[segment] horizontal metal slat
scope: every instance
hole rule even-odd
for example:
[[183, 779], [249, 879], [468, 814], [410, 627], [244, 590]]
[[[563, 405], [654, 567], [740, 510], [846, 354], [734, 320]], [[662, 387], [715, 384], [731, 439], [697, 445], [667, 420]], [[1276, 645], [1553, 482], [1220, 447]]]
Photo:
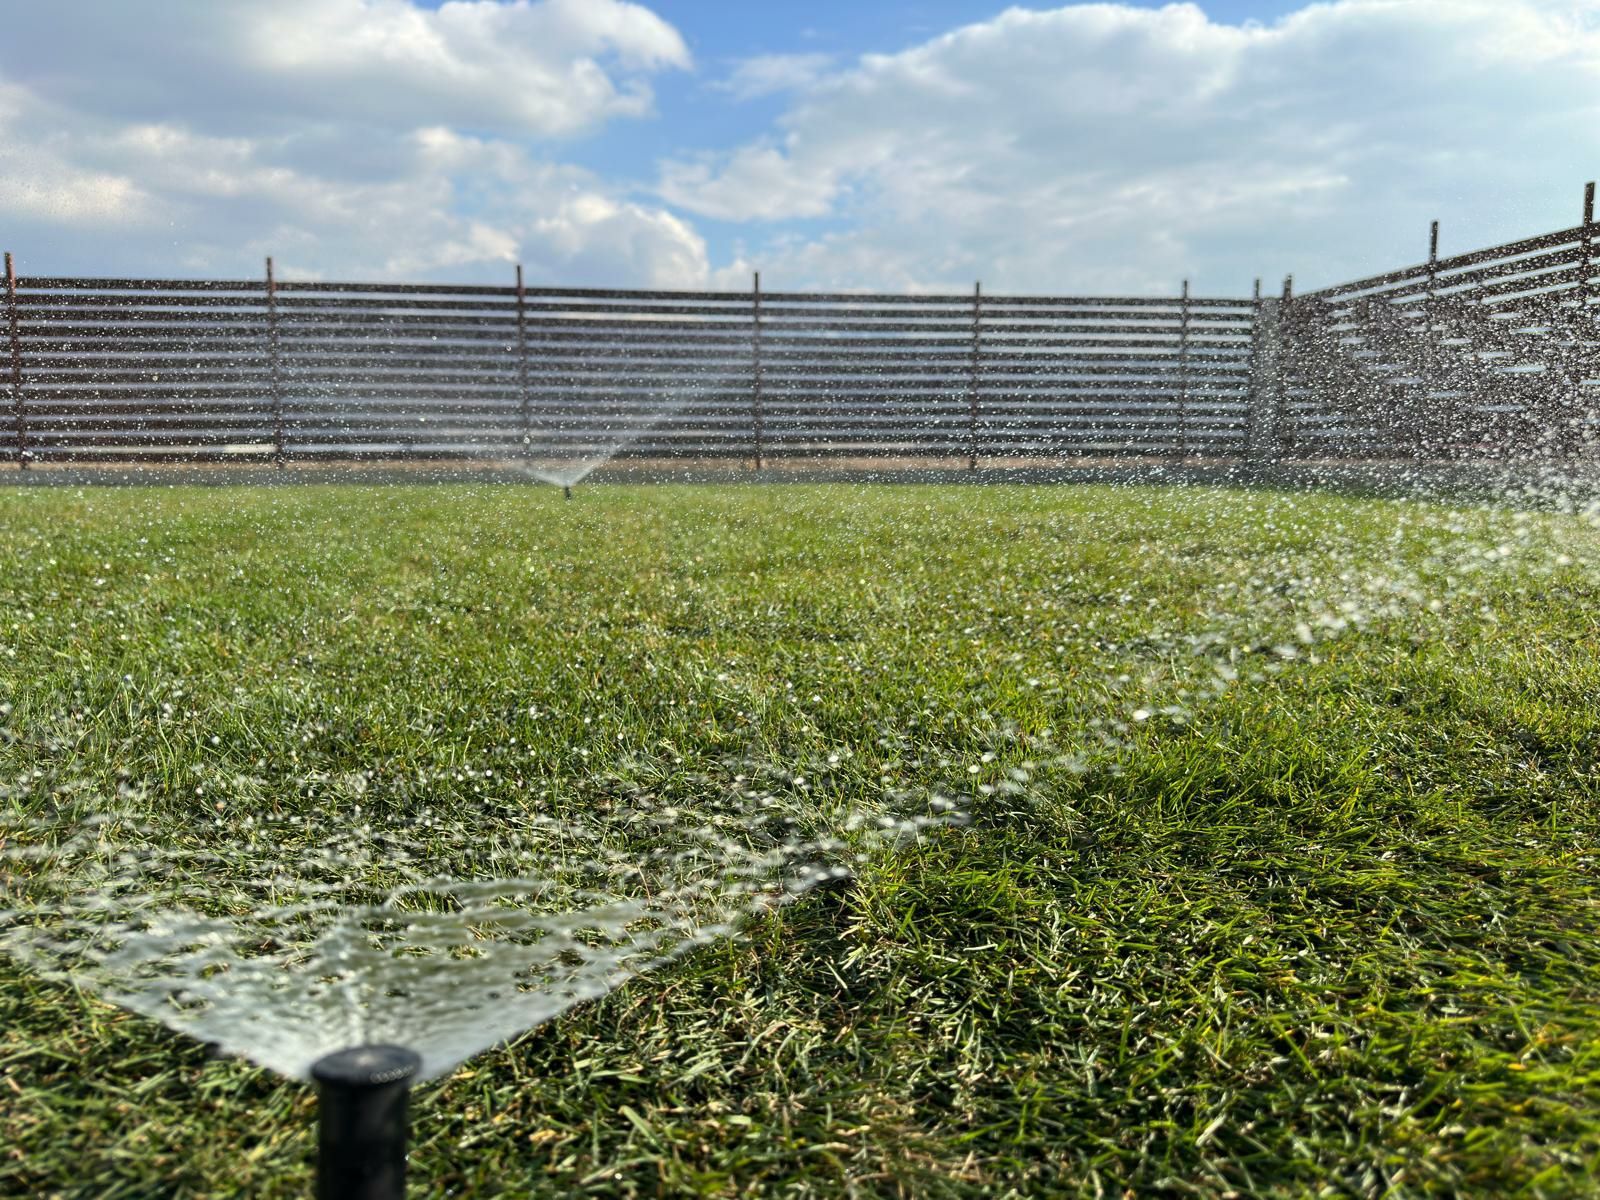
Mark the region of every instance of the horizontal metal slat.
[[[1593, 228], [1575, 227], [1438, 260], [1433, 265], [1434, 271], [1448, 271], [1503, 259], [1509, 259], [1569, 243], [1580, 243], [1586, 233], [1592, 234]], [[1305, 298], [1332, 299], [1377, 289], [1396, 282], [1426, 275], [1430, 265], [1424, 262], [1305, 294]]]
[[256, 289], [264, 294], [266, 286], [264, 279], [252, 280], [201, 280], [31, 276], [18, 276], [17, 283], [18, 292], [37, 291], [91, 291], [208, 292], [223, 291], [246, 292]]

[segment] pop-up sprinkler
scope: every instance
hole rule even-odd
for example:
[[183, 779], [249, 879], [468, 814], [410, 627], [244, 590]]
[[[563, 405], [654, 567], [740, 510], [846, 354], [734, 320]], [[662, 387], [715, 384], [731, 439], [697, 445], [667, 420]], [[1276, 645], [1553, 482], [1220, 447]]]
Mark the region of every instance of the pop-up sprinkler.
[[[777, 792], [709, 789], [693, 807], [671, 810], [639, 797], [669, 855], [605, 858], [616, 823], [551, 823], [478, 859], [471, 877], [451, 876], [407, 826], [368, 825], [324, 839], [304, 860], [303, 826], [280, 842], [271, 828], [236, 846], [220, 822], [217, 843], [167, 848], [157, 830], [113, 813], [74, 825], [0, 812], [0, 953], [71, 976], [75, 984], [284, 1077], [312, 1081], [319, 1091], [316, 1196], [321, 1200], [404, 1200], [410, 1087], [502, 1042], [731, 932], [747, 917], [783, 906], [849, 871], [818, 861], [917, 836], [925, 828], [959, 819], [955, 803], [935, 795], [925, 815], [853, 810], [840, 825], [855, 840], [818, 836], [784, 812]], [[252, 880], [262, 863], [273, 864], [274, 895], [255, 911], [211, 916], [200, 910], [224, 867]], [[401, 925], [394, 899], [449, 897], [454, 911]], [[381, 857], [396, 879], [384, 905], [371, 904], [366, 868]], [[428, 827], [454, 847], [483, 832], [481, 819]], [[545, 874], [529, 873], [528, 861], [553, 849], [552, 827], [566, 854]], [[329, 860], [345, 864], [346, 881], [329, 887], [321, 883]], [[592, 886], [564, 905], [569, 880]], [[429, 1001], [424, 1020], [415, 1011], [419, 993]], [[263, 954], [263, 929], [277, 936]], [[377, 930], [383, 952], [368, 953]]]
[[320, 1098], [317, 1200], [404, 1200], [408, 1127], [408, 1099], [411, 1081], [421, 1066], [421, 1058], [411, 1050], [391, 1044], [359, 1045], [326, 1055], [311, 1066], [311, 1075], [319, 1086]]

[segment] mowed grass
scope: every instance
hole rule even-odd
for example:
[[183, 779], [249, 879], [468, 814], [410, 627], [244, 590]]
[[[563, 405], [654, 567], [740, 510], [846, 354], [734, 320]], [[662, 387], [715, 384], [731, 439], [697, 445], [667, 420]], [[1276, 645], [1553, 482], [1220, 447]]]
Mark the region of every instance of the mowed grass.
[[[813, 896], [468, 1064], [414, 1096], [414, 1196], [1221, 1196], [1594, 1195], [1600, 1159], [1600, 889], [1600, 543], [1591, 518], [1213, 489], [593, 486], [568, 502], [547, 488], [9, 489], [0, 500], [0, 798], [17, 811], [126, 795], [170, 827], [270, 813], [469, 811], [482, 800], [537, 812], [589, 803], [643, 761], [694, 776], [731, 761], [822, 777], [834, 796], [928, 786], [967, 795], [972, 822], [882, 857], [849, 893]], [[0, 966], [0, 1194], [123, 1197], [309, 1194], [314, 1105], [310, 1092], [7, 964]]]

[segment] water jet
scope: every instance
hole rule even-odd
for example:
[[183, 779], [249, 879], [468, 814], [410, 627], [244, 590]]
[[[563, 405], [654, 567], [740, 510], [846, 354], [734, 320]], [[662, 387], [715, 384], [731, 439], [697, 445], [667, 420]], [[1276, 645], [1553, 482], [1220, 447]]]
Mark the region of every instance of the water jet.
[[523, 443], [521, 458], [510, 465], [536, 479], [562, 488], [566, 499], [572, 499], [572, 488], [624, 450], [628, 446], [679, 414], [695, 397], [691, 392], [670, 392], [657, 398], [654, 407], [626, 413], [597, 425], [595, 417], [581, 413], [577, 415], [549, 414], [532, 423]]
[[356, 824], [335, 809], [322, 819], [210, 821], [177, 840], [142, 816], [101, 810], [34, 818], [0, 814], [0, 948], [44, 977], [62, 980], [207, 1044], [209, 1056], [240, 1057], [320, 1089], [318, 1195], [324, 1200], [391, 1200], [404, 1194], [408, 1089], [444, 1076], [465, 1060], [741, 929], [748, 919], [854, 877], [869, 848], [897, 843], [963, 818], [954, 802], [925, 794], [920, 813], [908, 793], [886, 792], [883, 805], [822, 813], [801, 784], [741, 762], [731, 779], [679, 776], [629, 788], [608, 777], [596, 785], [605, 803], [578, 807], [570, 820], [499, 803], [445, 817], [430, 809]]

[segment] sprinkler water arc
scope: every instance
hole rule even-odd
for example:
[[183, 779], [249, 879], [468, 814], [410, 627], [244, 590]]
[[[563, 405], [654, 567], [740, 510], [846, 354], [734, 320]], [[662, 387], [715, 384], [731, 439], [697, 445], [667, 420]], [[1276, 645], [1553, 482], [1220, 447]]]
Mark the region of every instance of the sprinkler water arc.
[[[825, 885], [841, 886], [871, 849], [919, 840], [923, 831], [964, 819], [956, 802], [936, 794], [907, 811], [911, 793], [886, 792], [885, 803], [807, 818], [806, 793], [781, 787], [787, 772], [738, 761], [750, 784], [697, 775], [666, 796], [630, 789], [621, 810], [581, 819], [489, 807], [456, 823], [427, 809], [391, 824], [374, 818], [324, 831], [313, 821], [213, 823], [199, 845], [170, 845], [158, 828], [122, 811], [89, 811], [77, 822], [0, 813], [0, 952], [203, 1042], [212, 1056], [239, 1057], [319, 1090], [316, 1195], [323, 1200], [399, 1200], [406, 1192], [409, 1090], [417, 1082], [444, 1077], [460, 1062], [734, 933], [745, 920], [786, 905]], [[466, 848], [496, 815], [517, 820], [485, 849]]]

